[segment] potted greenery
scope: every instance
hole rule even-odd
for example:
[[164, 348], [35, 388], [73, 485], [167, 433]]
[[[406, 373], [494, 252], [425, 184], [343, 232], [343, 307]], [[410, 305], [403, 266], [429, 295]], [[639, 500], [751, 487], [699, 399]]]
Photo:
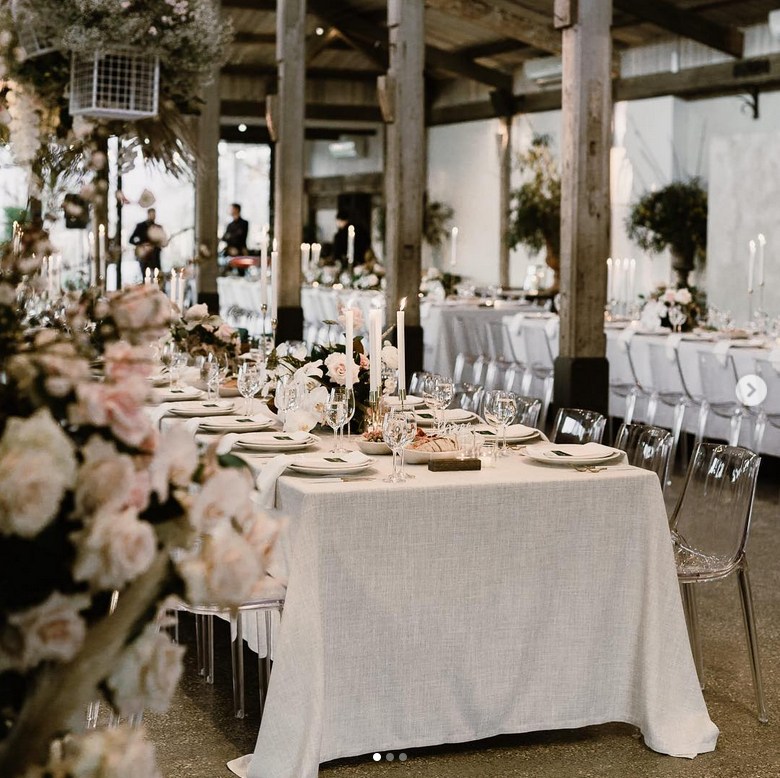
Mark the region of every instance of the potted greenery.
[[559, 287], [560, 255], [560, 222], [561, 182], [559, 169], [551, 149], [551, 137], [547, 135], [535, 135], [529, 149], [518, 157], [519, 169], [524, 176], [524, 183], [511, 193], [509, 223], [506, 240], [510, 249], [522, 244], [534, 255], [546, 247], [546, 263], [554, 272], [553, 291]]
[[672, 267], [677, 275], [677, 288], [688, 288], [688, 276], [693, 269], [696, 256], [706, 257], [707, 209], [707, 195], [697, 177], [687, 181], [676, 181], [657, 191], [647, 193], [634, 205], [626, 222], [629, 237], [645, 250], [658, 253], [669, 247], [672, 257]]

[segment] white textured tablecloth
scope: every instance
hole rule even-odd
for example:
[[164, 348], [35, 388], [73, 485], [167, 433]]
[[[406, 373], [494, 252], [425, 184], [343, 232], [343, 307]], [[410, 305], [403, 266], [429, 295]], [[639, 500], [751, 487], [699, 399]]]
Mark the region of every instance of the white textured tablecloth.
[[[658, 479], [654, 474], [623, 466], [594, 474], [540, 465], [516, 454], [479, 473], [431, 473], [423, 467], [410, 467], [417, 479], [399, 486], [380, 481], [324, 484], [284, 475], [278, 482], [277, 506], [290, 517], [290, 578], [268, 698], [248, 778], [315, 778], [320, 762], [350, 755], [480, 739], [496, 734], [578, 727], [618, 720], [639, 726], [649, 747], [661, 752], [689, 756], [714, 749], [718, 731], [709, 718], [698, 683], [682, 611], [667, 522]], [[378, 463], [384, 475], [390, 460], [382, 457]]]

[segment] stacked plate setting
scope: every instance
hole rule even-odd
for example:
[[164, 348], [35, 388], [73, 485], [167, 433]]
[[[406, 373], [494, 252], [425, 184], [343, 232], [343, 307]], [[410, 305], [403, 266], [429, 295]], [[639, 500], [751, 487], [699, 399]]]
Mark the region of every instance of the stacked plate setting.
[[266, 418], [260, 417], [217, 416], [201, 422], [198, 428], [204, 432], [219, 433], [225, 433], [230, 432], [239, 433], [244, 432], [249, 433], [268, 429], [274, 424], [273, 420]]
[[308, 448], [319, 442], [320, 438], [312, 433], [298, 432], [294, 433], [276, 432], [253, 432], [243, 437], [235, 443], [236, 448], [251, 451], [259, 451], [284, 453]]
[[[473, 412], [460, 409], [449, 409], [442, 412], [443, 418], [445, 424], [459, 424], [468, 423], [477, 418]], [[419, 426], [433, 426], [437, 417], [432, 411], [417, 411], [413, 414]]]
[[170, 413], [178, 416], [190, 418], [204, 416], [213, 416], [228, 415], [232, 413], [235, 405], [232, 401], [218, 400], [211, 401], [202, 401], [180, 402], [170, 409]]
[[[506, 433], [506, 440], [507, 444], [522, 444], [537, 439], [540, 435], [539, 430], [519, 424], [508, 425]], [[478, 437], [485, 440], [495, 440], [501, 442], [503, 439], [501, 429], [487, 426], [477, 426], [473, 430]]]
[[349, 475], [361, 472], [371, 466], [374, 460], [359, 452], [351, 452], [347, 454], [300, 455], [289, 466], [291, 470], [304, 474], [319, 475]]
[[578, 444], [545, 443], [532, 444], [525, 449], [525, 455], [533, 460], [547, 464], [562, 466], [580, 466], [616, 464], [620, 462], [625, 455], [623, 451], [596, 443]]

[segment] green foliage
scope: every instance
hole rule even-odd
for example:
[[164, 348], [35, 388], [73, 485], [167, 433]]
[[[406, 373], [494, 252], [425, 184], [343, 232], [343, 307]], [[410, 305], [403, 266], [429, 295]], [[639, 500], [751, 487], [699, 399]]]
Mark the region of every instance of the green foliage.
[[707, 212], [707, 195], [697, 177], [686, 182], [677, 181], [657, 191], [645, 193], [634, 206], [626, 222], [629, 237], [645, 250], [658, 253], [670, 247], [687, 257], [706, 254]]
[[448, 204], [438, 201], [431, 201], [426, 192], [425, 197], [423, 219], [423, 239], [433, 248], [439, 248], [443, 246], [449, 231], [449, 225], [454, 215], [454, 209]]
[[509, 227], [505, 238], [510, 249], [522, 244], [535, 254], [548, 245], [557, 257], [560, 251], [560, 229], [561, 181], [558, 166], [551, 149], [551, 139], [549, 135], [535, 135], [529, 149], [518, 157], [519, 169], [525, 180], [519, 188], [510, 193]]

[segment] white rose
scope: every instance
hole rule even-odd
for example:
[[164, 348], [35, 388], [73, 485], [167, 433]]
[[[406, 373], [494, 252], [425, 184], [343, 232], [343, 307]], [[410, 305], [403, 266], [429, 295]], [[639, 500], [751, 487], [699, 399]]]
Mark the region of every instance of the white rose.
[[686, 288], [680, 288], [675, 293], [675, 302], [682, 305], [687, 305], [691, 303], [693, 299], [691, 292]]
[[392, 346], [384, 346], [381, 351], [381, 355], [382, 363], [388, 368], [393, 370], [398, 368], [398, 352], [396, 347]]
[[157, 548], [157, 539], [153, 526], [145, 521], [139, 520], [133, 509], [129, 508], [117, 513], [105, 511], [96, 514], [90, 526], [70, 535], [76, 547], [76, 557], [73, 572], [74, 580], [89, 582], [94, 590], [120, 589], [147, 570], [153, 562]]
[[184, 556], [176, 565], [185, 584], [187, 601], [193, 605], [213, 605], [221, 607], [233, 607], [247, 601], [264, 572], [253, 549], [240, 534], [227, 524], [221, 524], [210, 534], [205, 536], [199, 549]]
[[188, 485], [198, 464], [198, 456], [197, 445], [192, 435], [182, 428], [175, 428], [165, 433], [160, 440], [150, 469], [152, 491], [156, 493], [161, 503], [165, 503], [169, 496], [169, 485], [184, 487]]
[[22, 640], [22, 647], [13, 664], [22, 670], [35, 667], [42, 661], [68, 662], [75, 656], [82, 646], [86, 632], [86, 623], [79, 613], [90, 606], [90, 598], [85, 595], [66, 596], [55, 590], [43, 603], [25, 611], [8, 615], [8, 623], [20, 632]]
[[209, 315], [208, 306], [204, 303], [194, 305], [187, 309], [184, 317], [186, 321], [198, 321], [205, 318]]
[[69, 743], [69, 753], [65, 759], [66, 767], [62, 774], [78, 778], [162, 778], [156, 763], [154, 747], [144, 736], [143, 730], [134, 730], [128, 725], [120, 727], [93, 731], [75, 738]]
[[156, 624], [149, 624], [144, 631], [123, 653], [107, 681], [115, 708], [120, 715], [126, 717], [142, 713], [146, 709], [162, 713], [167, 711], [182, 672], [182, 659], [185, 649], [174, 644], [166, 632], [157, 630]]
[[76, 513], [81, 518], [92, 514], [103, 508], [121, 509], [127, 504], [134, 484], [134, 465], [130, 456], [119, 454], [114, 444], [94, 434], [82, 448], [83, 462], [78, 471], [75, 500]]
[[0, 443], [0, 534], [17, 534], [31, 539], [48, 525], [58, 513], [65, 491], [73, 486], [76, 476], [76, 463], [74, 445], [46, 409], [41, 409], [28, 419], [10, 418]]
[[[346, 355], [338, 352], [334, 352], [327, 357], [324, 363], [327, 370], [328, 377], [336, 384], [343, 386], [346, 384]], [[357, 377], [359, 369], [359, 365], [354, 365], [352, 372], [353, 379]]]
[[667, 288], [661, 297], [661, 299], [665, 302], [671, 303], [675, 302], [676, 293], [674, 289]]
[[211, 532], [223, 523], [229, 524], [234, 518], [240, 527], [248, 521], [252, 510], [251, 495], [253, 487], [251, 479], [245, 471], [234, 468], [225, 468], [220, 470], [205, 482], [196, 497], [190, 512], [190, 521], [196, 532], [203, 533]]

